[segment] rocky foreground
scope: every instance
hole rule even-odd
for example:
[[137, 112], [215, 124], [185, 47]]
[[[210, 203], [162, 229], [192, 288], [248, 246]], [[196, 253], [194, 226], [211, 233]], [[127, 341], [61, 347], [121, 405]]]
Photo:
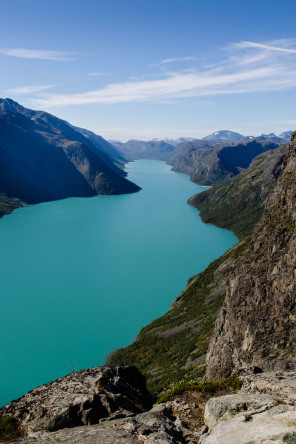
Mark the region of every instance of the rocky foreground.
[[[153, 399], [146, 389], [145, 379], [135, 367], [119, 366], [109, 366], [83, 370], [39, 387], [17, 400], [0, 409], [0, 441], [23, 444], [43, 443], [90, 444], [139, 444], [186, 444], [243, 444], [296, 443], [296, 371], [286, 372], [272, 372], [242, 376], [242, 386], [239, 392], [211, 398], [205, 403], [204, 393], [186, 392], [171, 401], [153, 406]], [[3, 433], [3, 423], [8, 419], [13, 420], [15, 425], [11, 438]]]

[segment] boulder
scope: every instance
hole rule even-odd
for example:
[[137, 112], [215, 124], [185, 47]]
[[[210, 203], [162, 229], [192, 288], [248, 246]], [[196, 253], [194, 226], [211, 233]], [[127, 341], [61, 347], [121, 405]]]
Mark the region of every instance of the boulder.
[[33, 390], [17, 400], [11, 402], [0, 410], [0, 418], [5, 415], [10, 415], [16, 418], [26, 430], [27, 434], [39, 431], [53, 431], [69, 427], [97, 424], [100, 419], [108, 417], [127, 417], [148, 410], [153, 405], [153, 399], [147, 390], [145, 377], [133, 366], [113, 366], [97, 367], [80, 371], [76, 373], [70, 374], [57, 380], [41, 386]]
[[285, 372], [278, 371], [249, 375], [242, 377], [243, 383], [240, 393], [213, 398], [207, 402], [205, 410], [205, 421], [206, 427], [205, 432], [200, 439], [199, 444], [291, 444], [296, 442], [296, 371]]

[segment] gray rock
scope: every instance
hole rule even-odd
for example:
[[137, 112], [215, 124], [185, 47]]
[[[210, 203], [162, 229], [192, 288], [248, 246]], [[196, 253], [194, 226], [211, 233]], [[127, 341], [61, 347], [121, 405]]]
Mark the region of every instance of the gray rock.
[[[228, 421], [221, 421], [215, 426], [209, 434], [200, 436], [200, 444], [260, 444], [267, 440], [282, 440], [285, 442], [295, 442], [296, 434], [295, 409], [290, 406], [285, 406], [285, 411], [279, 412], [276, 407], [272, 408], [267, 415], [263, 413], [257, 415], [253, 415], [253, 421], [249, 422], [244, 421], [244, 416], [237, 416]], [[286, 441], [287, 437], [291, 440]]]
[[33, 434], [29, 437], [14, 441], [10, 443], [27, 444], [41, 444], [45, 443], [50, 444], [57, 444], [61, 443], [68, 444], [137, 444], [184, 444], [185, 440], [182, 435], [182, 431], [176, 423], [175, 418], [171, 416], [170, 412], [164, 405], [159, 405], [148, 412], [136, 415], [132, 418], [115, 419], [102, 422], [96, 425], [65, 429], [50, 433], [46, 432], [38, 432]]
[[219, 421], [225, 421], [237, 416], [244, 416], [246, 422], [251, 419], [250, 417], [252, 414], [262, 412], [269, 409], [277, 404], [276, 400], [273, 396], [269, 395], [241, 394], [234, 394], [213, 398], [211, 398], [206, 405], [204, 418], [206, 426], [210, 429]]
[[261, 393], [270, 394], [275, 396], [285, 402], [292, 404], [296, 402], [296, 371], [285, 372], [281, 371], [275, 372], [267, 372], [255, 375], [250, 375], [242, 377], [243, 383], [241, 390], [242, 393]]
[[135, 367], [119, 366], [108, 366], [83, 370], [66, 376], [57, 380], [41, 386], [28, 393], [24, 396], [0, 409], [0, 417], [4, 415], [11, 415], [17, 418], [26, 429], [28, 434], [39, 431], [53, 431], [68, 427], [74, 427], [84, 425], [90, 425], [98, 423], [101, 418], [112, 417], [123, 417], [130, 416], [148, 409], [152, 406], [152, 397], [147, 391], [145, 378]]
[[[224, 396], [210, 399], [206, 405], [205, 414], [205, 423], [209, 430], [200, 437], [199, 444], [264, 444], [279, 443], [291, 444], [296, 442], [296, 417], [295, 392], [296, 372], [272, 372], [264, 374], [244, 376], [243, 386], [240, 394]], [[254, 393], [245, 393], [249, 391]]]

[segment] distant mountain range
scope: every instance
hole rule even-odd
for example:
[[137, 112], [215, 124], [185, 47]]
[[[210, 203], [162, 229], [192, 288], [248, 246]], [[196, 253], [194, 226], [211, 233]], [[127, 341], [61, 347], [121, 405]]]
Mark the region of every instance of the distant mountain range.
[[194, 149], [207, 148], [211, 149], [215, 147], [223, 147], [236, 145], [240, 143], [245, 144], [251, 141], [256, 141], [259, 143], [267, 141], [273, 143], [277, 146], [284, 143], [289, 143], [291, 135], [291, 131], [284, 132], [277, 136], [273, 133], [260, 135], [256, 137], [252, 136], [244, 136], [239, 133], [227, 130], [219, 130], [201, 139], [196, 139], [188, 137], [183, 137], [176, 139], [153, 139], [148, 141], [134, 140], [130, 140], [126, 142], [110, 141], [128, 160], [145, 159], [154, 159], [167, 161], [175, 166], [176, 159], [180, 157], [185, 150], [192, 145]]
[[[135, 192], [141, 189], [125, 178], [126, 174], [121, 167], [126, 160], [109, 142], [89, 131], [71, 126], [69, 123], [43, 111], [34, 111], [23, 107], [10, 99], [0, 99], [0, 215], [9, 212], [9, 200], [14, 208], [19, 201], [30, 204], [70, 197], [80, 197], [93, 196], [97, 194], [119, 194]], [[1, 206], [5, 201], [5, 209]]]
[[177, 144], [168, 143], [166, 140], [155, 140], [147, 141], [131, 140], [125, 143], [119, 142], [113, 142], [113, 146], [115, 146], [122, 154], [126, 159], [131, 160], [144, 159], [167, 160], [173, 152]]
[[255, 140], [236, 140], [235, 143], [213, 144], [208, 141], [196, 141], [179, 145], [174, 154], [167, 163], [172, 165], [174, 171], [181, 172], [190, 175], [192, 181], [202, 185], [212, 186], [224, 183], [241, 172], [241, 171], [249, 166], [254, 158], [266, 151], [278, 147], [280, 143], [267, 140], [253, 139]]

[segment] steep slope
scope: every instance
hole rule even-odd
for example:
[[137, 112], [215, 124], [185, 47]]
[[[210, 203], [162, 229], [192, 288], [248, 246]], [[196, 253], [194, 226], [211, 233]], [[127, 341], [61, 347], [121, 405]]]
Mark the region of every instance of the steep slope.
[[29, 203], [35, 203], [75, 196], [79, 197], [92, 196], [98, 194], [120, 194], [138, 191], [140, 188], [123, 177], [122, 170], [115, 165], [110, 166], [112, 162], [105, 153], [100, 151], [91, 141], [75, 130], [66, 122], [41, 111], [33, 111], [25, 108], [9, 99], [0, 100], [0, 192], [10, 198], [17, 198]]
[[[125, 177], [126, 175], [125, 171], [123, 170], [124, 166], [127, 161], [127, 159], [109, 142], [93, 132], [83, 128], [72, 126], [74, 130], [80, 133], [90, 141], [90, 142], [98, 149], [94, 151], [100, 155], [104, 152], [106, 154], [105, 158], [105, 162], [113, 169], [115, 169], [119, 173]], [[114, 168], [115, 166], [120, 168]]]
[[175, 301], [169, 312], [142, 329], [133, 343], [127, 347], [116, 351], [109, 359], [108, 364], [116, 364], [135, 365], [146, 376], [149, 389], [154, 393], [158, 393], [170, 385], [183, 379], [188, 380], [204, 375], [205, 370], [205, 358], [209, 342], [212, 335], [216, 318], [225, 296], [226, 279], [236, 260], [246, 249], [247, 241], [244, 241], [231, 249], [220, 258], [209, 265], [206, 270], [191, 279], [187, 287]]
[[223, 141], [219, 140], [208, 141], [204, 140], [185, 143], [177, 147], [174, 155], [169, 159], [169, 163], [173, 166], [173, 171], [181, 172], [190, 175], [191, 180], [201, 185], [218, 185], [226, 182], [249, 166], [254, 158], [265, 151], [276, 148], [281, 143], [276, 143], [265, 140], [259, 141], [255, 140], [249, 141], [243, 141], [238, 144], [236, 139], [229, 140], [227, 147]]
[[200, 212], [200, 216], [204, 222], [213, 224], [220, 227], [229, 229], [241, 239], [252, 234], [254, 226], [260, 218], [263, 212], [265, 202], [275, 184], [278, 177], [283, 159], [288, 149], [288, 145], [282, 145], [279, 147], [268, 151], [256, 157], [248, 168], [224, 184], [215, 187], [191, 197], [188, 201], [189, 204], [197, 208]]
[[295, 348], [296, 344], [295, 290], [296, 284], [295, 276], [296, 262], [296, 236], [295, 232], [296, 210], [296, 133], [293, 133], [288, 155], [284, 160], [281, 174], [275, 187], [269, 198], [263, 215], [255, 229], [247, 252], [236, 265], [230, 276], [227, 287], [227, 295], [224, 306], [219, 316], [207, 358], [207, 378], [213, 378], [224, 377], [245, 367], [258, 367], [266, 371], [270, 370], [296, 368]]

